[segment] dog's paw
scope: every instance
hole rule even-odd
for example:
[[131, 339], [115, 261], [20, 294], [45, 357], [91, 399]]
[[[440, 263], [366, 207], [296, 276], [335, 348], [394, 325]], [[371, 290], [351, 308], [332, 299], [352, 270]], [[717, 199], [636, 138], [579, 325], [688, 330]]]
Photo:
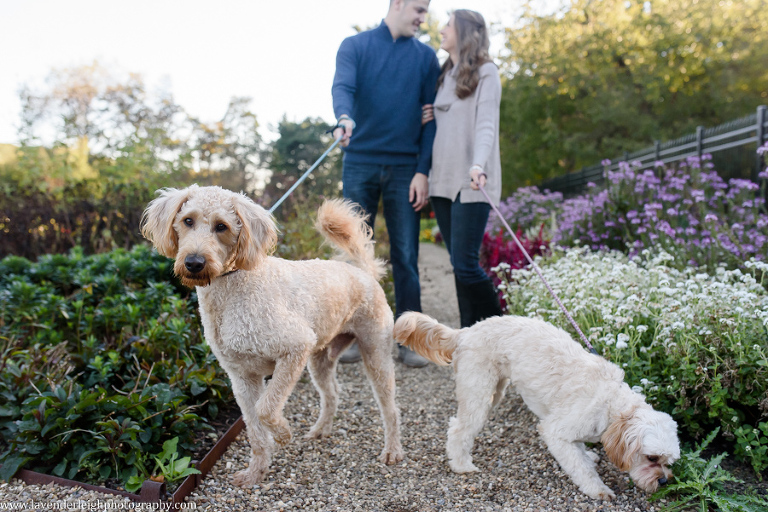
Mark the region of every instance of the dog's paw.
[[403, 460], [404, 456], [404, 452], [402, 447], [398, 446], [393, 448], [385, 448], [382, 452], [379, 457], [380, 462], [389, 465], [395, 464]]
[[600, 456], [596, 453], [588, 449], [586, 451], [587, 456], [591, 459], [594, 464], [598, 463], [600, 459]]
[[450, 459], [449, 464], [452, 471], [456, 473], [464, 473], [477, 472], [481, 471], [470, 461], [458, 462]]
[[582, 492], [594, 499], [599, 499], [607, 501], [613, 500], [616, 496], [614, 492], [608, 487], [601, 483], [600, 486], [596, 486], [588, 489], [582, 488]]
[[321, 425], [315, 424], [310, 430], [304, 437], [306, 439], [315, 439], [315, 440], [330, 436], [332, 433], [332, 425]]
[[261, 419], [262, 423], [271, 433], [275, 442], [280, 446], [284, 446], [289, 443], [292, 438], [292, 433], [288, 421], [281, 417], [279, 418], [271, 418], [267, 419], [263, 418]]
[[263, 468], [250, 468], [236, 472], [233, 478], [234, 485], [241, 487], [248, 487], [256, 484], [264, 480], [268, 471], [268, 467]]
[[289, 427], [285, 426], [285, 427], [276, 428], [273, 432], [273, 437], [275, 441], [278, 445], [283, 446], [287, 445], [292, 439], [292, 435], [291, 431]]

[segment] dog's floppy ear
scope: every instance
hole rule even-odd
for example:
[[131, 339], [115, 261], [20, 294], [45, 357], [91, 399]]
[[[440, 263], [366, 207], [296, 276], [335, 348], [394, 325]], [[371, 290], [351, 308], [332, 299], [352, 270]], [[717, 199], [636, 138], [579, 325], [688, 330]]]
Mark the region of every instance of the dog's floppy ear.
[[630, 471], [634, 458], [639, 453], [642, 448], [642, 442], [640, 429], [636, 423], [633, 409], [631, 412], [620, 415], [620, 417], [611, 423], [602, 436], [601, 440], [606, 453], [610, 461], [622, 471]]
[[178, 250], [178, 237], [173, 227], [173, 223], [182, 206], [189, 198], [197, 187], [194, 185], [185, 189], [168, 188], [159, 190], [160, 196], [149, 203], [142, 216], [141, 223], [141, 234], [150, 241], [160, 254], [174, 259]]
[[272, 215], [243, 194], [234, 194], [233, 199], [235, 212], [241, 223], [241, 228], [236, 249], [235, 262], [236, 269], [251, 270], [257, 267], [263, 259], [272, 253], [277, 243], [278, 232]]

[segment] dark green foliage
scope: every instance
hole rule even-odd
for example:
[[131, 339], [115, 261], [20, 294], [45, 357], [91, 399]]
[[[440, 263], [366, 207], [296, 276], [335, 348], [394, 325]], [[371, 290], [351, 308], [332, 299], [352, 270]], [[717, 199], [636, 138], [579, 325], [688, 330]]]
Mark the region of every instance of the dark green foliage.
[[120, 250], [86, 257], [79, 248], [66, 255], [45, 255], [35, 264], [14, 255], [0, 261], [0, 342], [4, 358], [0, 370], [0, 441], [2, 447], [0, 479], [8, 480], [20, 466], [80, 481], [103, 482], [112, 478], [123, 482], [143, 471], [145, 459], [157, 451], [163, 442], [177, 437], [180, 451], [187, 453], [195, 448], [195, 435], [209, 427], [206, 418], [215, 418], [222, 406], [233, 401], [227, 378], [202, 338], [194, 294], [183, 288], [171, 275], [171, 261], [144, 246], [137, 246], [131, 251]]

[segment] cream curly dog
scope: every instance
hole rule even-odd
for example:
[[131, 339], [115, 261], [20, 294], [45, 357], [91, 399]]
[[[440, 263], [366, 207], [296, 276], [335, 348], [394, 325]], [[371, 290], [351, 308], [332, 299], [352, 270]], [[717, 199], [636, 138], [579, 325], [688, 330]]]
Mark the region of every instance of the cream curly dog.
[[499, 403], [510, 381], [530, 410], [540, 418], [538, 429], [553, 456], [582, 492], [593, 498], [611, 499], [616, 495], [601, 480], [595, 468], [598, 456], [583, 443], [601, 441], [609, 459], [622, 471], [627, 471], [640, 488], [652, 493], [672, 475], [668, 467], [680, 457], [676, 423], [669, 415], [656, 411], [623, 381], [624, 371], [599, 356], [588, 353], [564, 331], [540, 320], [515, 316], [493, 317], [461, 330], [451, 329], [420, 313], [406, 313], [399, 318], [394, 329], [395, 338], [437, 364], [446, 365], [453, 360], [458, 406], [457, 417], [450, 419], [446, 449], [451, 469], [458, 473], [479, 471], [472, 461], [471, 451], [474, 439], [482, 428], [491, 409]]
[[[267, 473], [276, 444], [285, 445], [291, 438], [291, 431], [283, 414], [284, 405], [307, 364], [321, 401], [320, 416], [306, 437], [319, 438], [330, 434], [340, 392], [335, 375], [337, 358], [356, 339], [381, 412], [384, 426], [384, 448], [379, 458], [382, 463], [393, 464], [404, 459], [399, 434], [400, 415], [395, 401], [395, 377], [392, 353], [393, 316], [378, 280], [383, 274], [383, 263], [374, 257], [370, 230], [352, 204], [339, 200], [326, 201], [319, 210], [316, 227], [349, 261], [291, 261], [269, 256], [277, 241], [277, 230], [271, 214], [245, 196], [216, 187], [191, 187], [184, 189], [163, 189], [147, 207], [142, 218], [142, 233], [161, 254], [175, 259], [174, 271], [186, 286], [196, 287], [205, 339], [232, 382], [234, 395], [245, 419], [252, 452], [249, 468], [235, 474], [235, 484], [243, 486], [260, 482]], [[267, 386], [264, 377], [273, 375]]]

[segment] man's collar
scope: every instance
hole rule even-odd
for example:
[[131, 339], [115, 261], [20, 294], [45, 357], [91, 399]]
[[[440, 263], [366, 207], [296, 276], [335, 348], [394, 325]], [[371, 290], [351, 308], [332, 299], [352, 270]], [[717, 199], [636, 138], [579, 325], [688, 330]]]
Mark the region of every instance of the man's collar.
[[392, 33], [390, 29], [386, 23], [385, 19], [382, 19], [381, 24], [375, 29], [374, 29], [379, 36], [391, 42], [398, 42], [396, 41], [411, 39], [413, 36], [399, 36], [397, 39], [393, 40]]

